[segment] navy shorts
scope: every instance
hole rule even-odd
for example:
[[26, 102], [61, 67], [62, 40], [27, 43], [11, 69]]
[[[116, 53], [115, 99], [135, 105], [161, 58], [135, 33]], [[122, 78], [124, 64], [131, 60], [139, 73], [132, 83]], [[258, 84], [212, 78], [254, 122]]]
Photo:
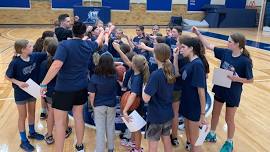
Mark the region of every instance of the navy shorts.
[[14, 102], [18, 105], [21, 105], [26, 104], [32, 102], [36, 102], [36, 99], [33, 97], [30, 98], [25, 100], [17, 101]]
[[215, 95], [214, 98], [215, 101], [222, 103], [226, 103], [226, 107], [231, 107], [231, 108], [235, 107], [239, 107], [239, 103], [233, 103], [225, 102], [227, 101], [223, 98], [219, 97]]

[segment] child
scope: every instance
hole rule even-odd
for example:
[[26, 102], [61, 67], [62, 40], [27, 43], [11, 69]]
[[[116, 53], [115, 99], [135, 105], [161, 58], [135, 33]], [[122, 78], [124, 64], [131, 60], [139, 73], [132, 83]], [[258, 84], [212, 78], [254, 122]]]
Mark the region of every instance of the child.
[[108, 44], [109, 48], [108, 48], [110, 53], [112, 54], [114, 58], [119, 58], [119, 55], [114, 48], [112, 44], [114, 42], [115, 42], [121, 45], [122, 43], [123, 45], [123, 41], [120, 39], [123, 37], [123, 33], [122, 29], [118, 29], [120, 28], [116, 29], [115, 38], [116, 39], [110, 39], [109, 41], [109, 46]]
[[185, 118], [185, 128], [187, 140], [187, 145], [191, 144], [191, 152], [202, 152], [201, 146], [195, 146], [196, 141], [199, 136], [199, 126], [206, 124], [205, 113], [206, 91], [206, 71], [209, 71], [208, 63], [206, 59], [202, 53], [202, 49], [199, 40], [195, 38], [190, 37], [186, 37], [181, 40], [181, 52], [184, 57], [188, 58], [189, 62], [180, 70], [182, 81], [182, 92], [180, 108], [180, 112]]
[[[132, 68], [134, 72], [132, 76], [131, 77], [131, 85], [130, 89], [131, 93], [128, 99], [126, 106], [124, 107], [123, 114], [124, 118], [128, 121], [130, 119], [128, 115], [129, 109], [132, 104], [137, 96], [141, 98], [142, 94], [142, 90], [144, 83], [145, 85], [148, 80], [149, 74], [149, 69], [147, 61], [145, 57], [141, 55], [135, 55], [132, 59]], [[134, 139], [135, 146], [134, 149], [131, 150], [131, 152], [142, 152], [143, 150], [143, 148], [141, 148], [141, 140], [142, 134], [141, 136], [141, 131], [136, 131], [138, 132], [132, 132], [132, 136]], [[142, 101], [137, 109], [135, 109], [142, 117], [144, 114], [144, 105]]]
[[154, 25], [152, 29], [152, 33], [151, 36], [157, 36], [157, 34], [158, 34], [160, 29], [158, 25]]
[[115, 123], [116, 109], [117, 83], [117, 79], [115, 67], [113, 63], [113, 57], [108, 53], [104, 53], [106, 54], [101, 55], [100, 59], [97, 66], [96, 66], [94, 74], [91, 78], [89, 84], [88, 91], [89, 89], [89, 100], [91, 104], [94, 109], [94, 118], [96, 126], [96, 152], [104, 152], [106, 147], [105, 144], [105, 137], [107, 137], [108, 151], [113, 152], [114, 148], [114, 141]]
[[171, 37], [171, 34], [172, 28], [168, 26], [166, 29], [166, 36], [165, 37], [166, 39]]
[[[183, 55], [179, 53], [180, 48], [181, 50], [181, 46], [180, 42], [177, 42], [177, 46], [173, 51], [173, 59], [174, 69], [175, 71], [176, 81], [174, 85], [173, 98], [173, 106], [174, 116], [172, 124], [171, 140], [171, 142], [173, 146], [177, 146], [179, 145], [178, 136], [179, 116], [179, 111], [180, 101], [182, 90], [182, 82], [179, 71], [183, 66], [189, 62], [187, 58], [183, 58], [185, 57]], [[187, 37], [189, 36], [183, 36], [183, 38]]]
[[171, 55], [170, 54], [170, 49], [165, 43], [155, 44], [154, 50], [154, 54], [156, 62], [158, 65], [158, 69], [152, 73], [146, 86], [143, 93], [143, 100], [148, 103], [147, 120], [147, 126], [145, 135], [148, 142], [148, 148], [149, 152], [157, 152], [158, 148], [158, 143], [161, 137], [164, 145], [164, 152], [172, 152], [172, 146], [170, 140], [170, 132], [172, 123], [173, 115], [172, 103], [173, 99], [172, 93], [173, 91], [173, 85], [175, 81], [175, 77], [173, 71], [173, 66], [169, 59]]
[[172, 52], [177, 46], [176, 45], [176, 44], [179, 37], [180, 36], [182, 35], [182, 28], [179, 26], [174, 26], [172, 29], [171, 33], [171, 37], [167, 38], [166, 40], [166, 44], [170, 46]]
[[[45, 136], [44, 140], [45, 140], [47, 144], [51, 144], [54, 143], [54, 139], [52, 134], [54, 123], [54, 116], [52, 106], [52, 96], [54, 89], [55, 84], [56, 82], [56, 78], [54, 78], [48, 85], [46, 94], [45, 101], [48, 106], [48, 110], [47, 129], [47, 133]], [[48, 55], [47, 60], [45, 60], [41, 63], [40, 68], [40, 80], [42, 81], [44, 78], [46, 74], [52, 63], [53, 59], [52, 59], [55, 53], [58, 44], [57, 39], [53, 38], [46, 38], [45, 41], [48, 44], [45, 51], [46, 51]]]
[[31, 145], [26, 136], [25, 127], [25, 121], [28, 113], [29, 134], [28, 138], [39, 140], [43, 140], [44, 136], [36, 132], [34, 127], [35, 119], [35, 109], [36, 99], [21, 89], [28, 87], [28, 84], [24, 82], [30, 78], [36, 82], [38, 82], [38, 74], [39, 72], [37, 67], [39, 67], [41, 62], [46, 59], [46, 53], [32, 53], [33, 47], [28, 40], [17, 40], [14, 45], [15, 49], [15, 55], [8, 68], [6, 72], [6, 79], [11, 82], [14, 89], [15, 103], [16, 103], [19, 115], [18, 124], [18, 128], [20, 133], [21, 141], [20, 147], [26, 151], [34, 151], [35, 147]]
[[[131, 92], [131, 94], [128, 99], [126, 106], [124, 107], [123, 114], [124, 118], [128, 121], [129, 121], [128, 112], [129, 109], [132, 104], [137, 96], [141, 97], [143, 84], [147, 82], [149, 75], [149, 69], [147, 61], [145, 57], [141, 55], [137, 55], [133, 56], [132, 61], [131, 63], [130, 61], [126, 55], [121, 51], [119, 44], [115, 43], [113, 43], [113, 45], [116, 50], [119, 54], [124, 62], [129, 66], [131, 70], [128, 71], [130, 79], [130, 85], [129, 89]], [[132, 133], [132, 137], [134, 142], [136, 142], [134, 144], [130, 143], [125, 144], [125, 146], [130, 146], [133, 148], [130, 152], [139, 152], [143, 151], [143, 148], [141, 148], [141, 133], [142, 132], [139, 131]], [[139, 106], [136, 110], [142, 117], [144, 114], [144, 104], [141, 102]]]
[[211, 122], [211, 129], [210, 133], [206, 136], [206, 141], [212, 142], [216, 142], [217, 140], [215, 131], [218, 123], [223, 104], [226, 103], [226, 112], [225, 116], [226, 122], [228, 126], [227, 140], [222, 147], [220, 151], [223, 152], [232, 152], [234, 148], [233, 143], [233, 138], [235, 130], [235, 124], [234, 120], [235, 114], [239, 106], [242, 90], [242, 85], [245, 83], [253, 83], [252, 60], [248, 51], [247, 51], [245, 47], [246, 40], [244, 36], [239, 33], [235, 33], [230, 36], [228, 40], [228, 48], [225, 49], [216, 47], [212, 44], [209, 44], [205, 38], [201, 34], [196, 27], [193, 27], [193, 31], [200, 39], [205, 47], [210, 50], [214, 51], [215, 57], [221, 61], [220, 68], [232, 71], [234, 72], [233, 76], [228, 76], [232, 81], [231, 88], [226, 88], [214, 85], [213, 90], [215, 94], [215, 99]]
[[45, 38], [50, 37], [56, 37], [55, 33], [52, 31], [45, 31], [42, 33], [42, 37], [38, 38], [35, 43], [33, 47], [34, 52], [39, 52], [43, 51], [43, 46]]

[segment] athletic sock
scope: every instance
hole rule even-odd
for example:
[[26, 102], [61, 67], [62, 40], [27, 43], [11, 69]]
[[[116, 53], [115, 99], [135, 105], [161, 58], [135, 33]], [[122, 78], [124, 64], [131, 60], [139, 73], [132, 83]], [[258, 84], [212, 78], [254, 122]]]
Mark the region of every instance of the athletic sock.
[[27, 132], [23, 131], [19, 133], [21, 134], [20, 135], [21, 141], [25, 142], [26, 141], [27, 141], [26, 133]]
[[35, 133], [35, 129], [34, 124], [29, 124], [29, 133], [31, 134]]
[[227, 139], [227, 143], [228, 142], [232, 144], [233, 144], [233, 140], [231, 139]]
[[215, 131], [213, 130], [211, 130], [210, 133], [211, 136], [214, 136], [215, 135]]

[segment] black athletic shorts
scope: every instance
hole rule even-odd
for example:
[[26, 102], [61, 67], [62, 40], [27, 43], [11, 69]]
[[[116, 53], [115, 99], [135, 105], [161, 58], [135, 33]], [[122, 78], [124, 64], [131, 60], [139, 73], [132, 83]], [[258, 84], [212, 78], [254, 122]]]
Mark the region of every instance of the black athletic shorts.
[[233, 107], [237, 107], [240, 105], [238, 104], [231, 104], [225, 101], [226, 100], [215, 95], [214, 98], [215, 101], [222, 103], [226, 103], [226, 107], [233, 108]]
[[87, 89], [82, 89], [82, 90], [70, 92], [55, 91], [52, 96], [52, 106], [53, 108], [65, 111], [71, 111], [74, 105], [82, 105], [86, 103], [87, 101], [88, 93]]

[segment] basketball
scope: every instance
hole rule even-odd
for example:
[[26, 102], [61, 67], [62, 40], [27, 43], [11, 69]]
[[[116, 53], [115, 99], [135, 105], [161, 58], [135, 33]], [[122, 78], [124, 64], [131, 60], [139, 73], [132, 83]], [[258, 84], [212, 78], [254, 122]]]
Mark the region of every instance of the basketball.
[[[126, 92], [122, 95], [120, 105], [121, 103], [120, 109], [121, 107], [121, 111], [123, 111], [125, 106], [126, 106], [126, 105], [128, 98], [131, 93], [132, 92], [128, 91]], [[138, 108], [140, 104], [141, 98], [137, 96], [135, 99], [135, 100], [131, 106], [128, 111], [132, 111]]]
[[117, 67], [116, 65], [116, 70], [118, 78], [119, 81], [123, 81], [124, 77], [124, 73], [126, 72], [126, 68], [122, 65], [118, 65]]

